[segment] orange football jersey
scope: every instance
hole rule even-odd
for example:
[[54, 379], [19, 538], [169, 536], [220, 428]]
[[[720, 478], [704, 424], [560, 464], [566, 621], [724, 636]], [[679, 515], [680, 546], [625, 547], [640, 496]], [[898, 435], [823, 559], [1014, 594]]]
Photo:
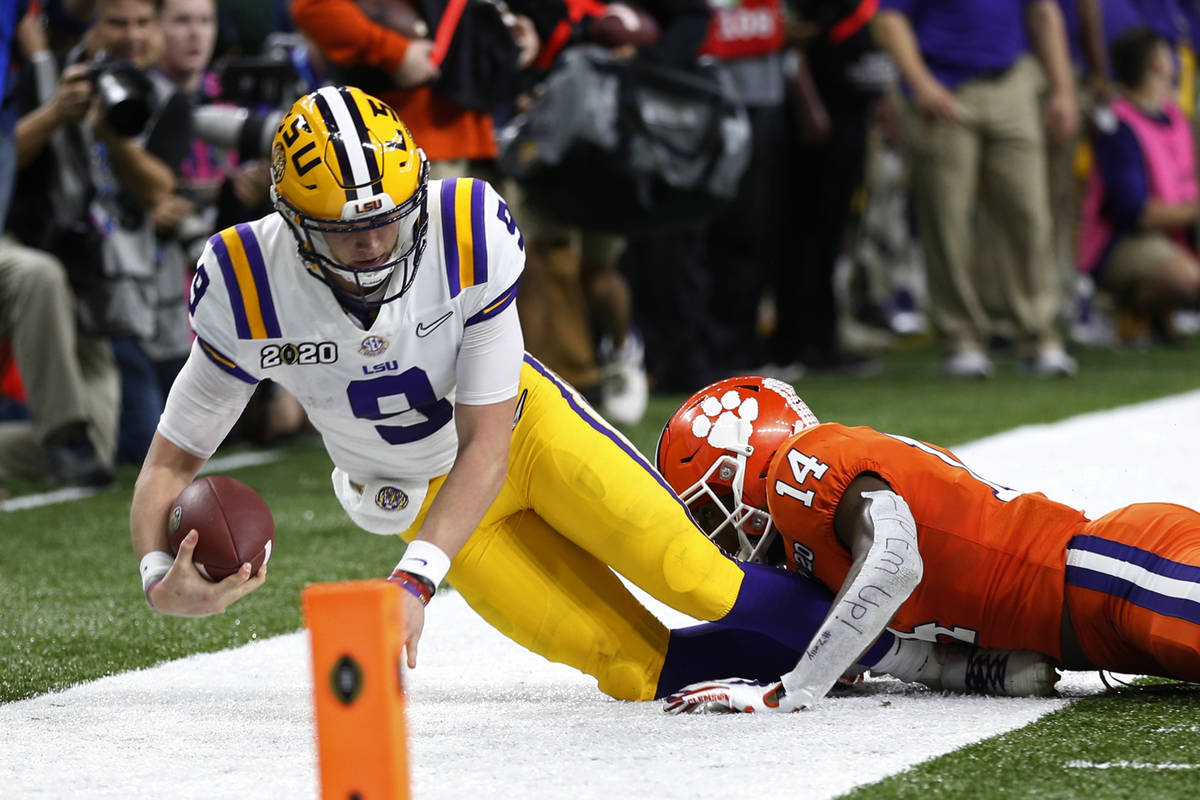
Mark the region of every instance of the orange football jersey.
[[851, 554], [836, 538], [833, 521], [836, 508], [850, 482], [861, 473], [875, 473], [908, 503], [916, 522], [919, 547], [924, 563], [924, 578], [894, 616], [888, 628], [901, 636], [932, 641], [964, 641], [984, 647], [1034, 649], [1059, 659], [1066, 542], [1088, 522], [1081, 512], [1036, 493], [1023, 493], [989, 482], [961, 463], [950, 451], [911, 438], [882, 433], [870, 428], [827, 423], [805, 430], [785, 442], [773, 459], [767, 475], [768, 507], [786, 546], [789, 567], [813, 576], [836, 593], [841, 587], [852, 564]]

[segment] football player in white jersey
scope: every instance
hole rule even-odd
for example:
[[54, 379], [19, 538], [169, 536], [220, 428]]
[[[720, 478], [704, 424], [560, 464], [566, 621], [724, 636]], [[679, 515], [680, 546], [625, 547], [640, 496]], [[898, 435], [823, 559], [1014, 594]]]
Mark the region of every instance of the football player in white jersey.
[[[325, 87], [298, 100], [281, 122], [273, 144], [272, 173], [275, 214], [213, 235], [199, 262], [189, 301], [195, 346], [172, 390], [134, 491], [130, 528], [149, 604], [166, 615], [201, 616], [216, 613], [265, 583], [266, 564], [253, 576], [248, 567], [218, 583], [207, 582], [192, 565], [193, 531], [173, 559], [166, 551], [167, 509], [229, 432], [259, 380], [271, 378], [300, 400], [330, 453], [335, 494], [355, 524], [376, 534], [398, 534], [410, 543], [390, 578], [403, 588], [407, 662], [414, 667], [426, 604], [445, 577], [487, 621], [530, 650], [594, 675], [603, 691], [619, 699], [650, 699], [714, 675], [776, 676], [790, 669], [829, 609], [829, 592], [789, 572], [730, 559], [701, 532], [656, 470], [570, 388], [525, 352], [514, 301], [523, 264], [523, 238], [502, 197], [480, 179], [430, 180], [425, 157], [391, 107], [353, 87]], [[614, 570], [673, 608], [716, 624], [669, 632], [621, 583]], [[914, 676], [929, 650], [925, 643], [899, 643], [885, 633], [861, 661], [887, 671], [904, 651]]]

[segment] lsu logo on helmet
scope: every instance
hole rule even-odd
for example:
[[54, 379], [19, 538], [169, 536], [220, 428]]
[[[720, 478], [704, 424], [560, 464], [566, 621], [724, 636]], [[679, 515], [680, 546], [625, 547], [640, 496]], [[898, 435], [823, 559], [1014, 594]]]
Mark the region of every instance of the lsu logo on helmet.
[[[281, 120], [272, 143], [271, 171], [273, 204], [296, 237], [300, 255], [309, 270], [339, 294], [371, 307], [398, 298], [411, 286], [426, 242], [428, 162], [408, 130], [390, 106], [355, 87], [328, 86], [299, 98]], [[352, 268], [335, 260], [324, 235], [390, 226], [398, 222], [396, 246], [384, 263], [367, 268]]]

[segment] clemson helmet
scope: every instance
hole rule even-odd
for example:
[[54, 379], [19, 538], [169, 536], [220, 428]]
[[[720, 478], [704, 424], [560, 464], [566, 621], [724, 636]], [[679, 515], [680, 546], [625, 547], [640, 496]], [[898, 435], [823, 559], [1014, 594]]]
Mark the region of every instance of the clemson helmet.
[[800, 431], [820, 424], [813, 413], [788, 383], [768, 377], [748, 376], [721, 380], [692, 395], [669, 419], [660, 436], [656, 450], [657, 468], [711, 539], [738, 560], [768, 563], [768, 551], [776, 535], [767, 504], [766, 476], [772, 458], [784, 441]]
[[[425, 246], [428, 221], [426, 206], [429, 166], [423, 151], [416, 146], [408, 129], [390, 106], [355, 87], [327, 86], [299, 98], [282, 119], [273, 138], [271, 164], [271, 196], [274, 207], [287, 222], [298, 243], [300, 256], [311, 274], [323, 280], [335, 293], [362, 305], [376, 307], [399, 297], [411, 287]], [[364, 268], [351, 268], [335, 260], [324, 235], [383, 227], [399, 222], [397, 240], [392, 253], [382, 263]], [[352, 293], [337, 285], [332, 275], [357, 288]]]

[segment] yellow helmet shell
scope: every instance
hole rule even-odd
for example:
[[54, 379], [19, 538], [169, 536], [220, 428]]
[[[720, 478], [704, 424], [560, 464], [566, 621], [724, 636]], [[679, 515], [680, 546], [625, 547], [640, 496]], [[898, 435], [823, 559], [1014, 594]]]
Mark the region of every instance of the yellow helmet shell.
[[393, 208], [402, 205], [421, 188], [423, 158], [406, 126], [390, 106], [355, 87], [324, 87], [297, 100], [278, 126], [272, 145], [271, 179], [275, 194], [301, 216], [326, 221], [348, 221], [384, 211], [387, 204], [379, 195], [387, 195]]
[[[429, 165], [423, 153], [416, 145], [408, 129], [390, 106], [355, 87], [327, 86], [298, 99], [282, 119], [273, 140], [271, 165], [272, 201], [297, 240], [299, 254], [310, 272], [325, 281], [340, 298], [373, 307], [400, 297], [412, 284], [425, 246], [428, 221], [426, 206]], [[397, 240], [390, 258], [371, 268], [353, 268], [335, 261], [325, 235], [386, 226], [397, 223]], [[386, 293], [382, 287], [390, 280]]]

